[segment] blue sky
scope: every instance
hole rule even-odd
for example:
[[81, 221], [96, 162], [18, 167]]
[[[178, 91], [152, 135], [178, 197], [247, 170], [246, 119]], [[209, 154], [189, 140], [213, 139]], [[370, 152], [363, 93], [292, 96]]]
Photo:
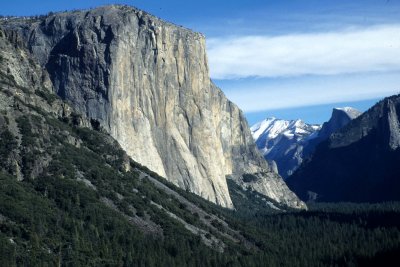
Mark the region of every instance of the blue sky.
[[334, 106], [352, 106], [364, 111], [382, 97], [400, 92], [400, 0], [278, 0], [218, 1], [204, 0], [200, 1], [162, 0], [115, 1], [99, 0], [15, 0], [0, 2], [0, 15], [33, 15], [56, 11], [94, 7], [112, 3], [122, 3], [135, 6], [164, 19], [206, 34], [211, 78], [225, 93], [234, 102], [244, 110], [250, 124], [269, 116], [288, 119], [301, 118], [310, 123], [320, 123], [328, 119]]

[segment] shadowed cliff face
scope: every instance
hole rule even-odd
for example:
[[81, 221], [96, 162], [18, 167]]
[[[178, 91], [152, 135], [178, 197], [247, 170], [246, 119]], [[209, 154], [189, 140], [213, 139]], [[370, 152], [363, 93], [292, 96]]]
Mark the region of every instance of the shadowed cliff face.
[[315, 153], [311, 159], [300, 167], [287, 181], [290, 187], [304, 200], [309, 199], [326, 202], [337, 202], [341, 201], [364, 202], [398, 201], [400, 197], [400, 165], [400, 129], [399, 125], [400, 105], [400, 96], [396, 95], [385, 99], [381, 101], [340, 130], [332, 134], [329, 139], [318, 146]]
[[356, 118], [361, 115], [361, 112], [353, 108], [347, 107], [343, 107], [345, 108], [335, 108], [333, 109], [331, 117], [329, 121], [324, 123], [318, 135], [317, 139], [317, 143], [319, 143], [329, 138], [330, 135], [335, 132], [339, 130], [349, 123], [352, 120]]
[[[205, 48], [205, 40], [202, 35], [162, 21], [134, 8], [118, 6], [110, 6], [92, 10], [57, 14], [36, 20], [14, 20], [3, 22], [6, 34], [17, 43], [22, 43], [48, 71], [56, 92], [89, 121], [98, 124], [115, 138], [132, 158], [178, 185], [222, 206], [233, 207], [225, 181], [227, 174], [244, 186], [250, 186], [269, 196], [290, 206], [302, 206], [297, 198], [276, 175], [269, 172], [267, 164], [256, 150], [246, 121], [241, 111], [225, 97], [223, 93], [210, 81]], [[243, 184], [242, 173], [259, 173], [259, 180]]]

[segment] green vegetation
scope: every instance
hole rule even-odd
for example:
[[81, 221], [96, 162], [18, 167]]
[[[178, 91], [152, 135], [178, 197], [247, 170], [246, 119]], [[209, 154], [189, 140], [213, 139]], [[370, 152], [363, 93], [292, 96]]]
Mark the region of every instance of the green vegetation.
[[42, 98], [46, 100], [46, 101], [49, 105], [53, 105], [52, 104], [58, 97], [54, 94], [50, 92], [49, 92], [45, 89], [41, 90], [35, 90], [35, 94]]
[[13, 151], [17, 146], [17, 142], [15, 138], [11, 132], [7, 129], [6, 129], [1, 132], [0, 133], [0, 169], [3, 169], [11, 173], [15, 172], [13, 166], [11, 161], [10, 163], [10, 158]]
[[[272, 266], [358, 266], [373, 262], [378, 255], [389, 254], [395, 251], [399, 252], [400, 234], [400, 203], [381, 204], [371, 208], [369, 204], [360, 205], [349, 209], [347, 203], [334, 205], [334, 210], [327, 211], [325, 204], [319, 204], [307, 212], [291, 212], [276, 214], [269, 214], [262, 212], [258, 212], [248, 219], [247, 214], [244, 218], [239, 214], [238, 225], [248, 239], [253, 240], [269, 259]], [[246, 220], [246, 225], [239, 224]]]
[[[396, 259], [395, 255], [400, 252], [400, 203], [394, 202], [376, 204], [332, 203], [320, 203], [310, 204], [309, 211], [302, 211], [288, 210], [278, 211], [267, 205], [267, 201], [282, 209], [279, 204], [253, 191], [244, 191], [232, 181], [228, 180], [231, 196], [237, 210], [233, 211], [222, 209], [194, 195], [187, 193], [187, 198], [205, 208], [210, 212], [224, 218], [247, 238], [256, 245], [259, 251], [246, 258], [247, 266], [382, 266]], [[182, 195], [186, 191], [177, 189]]]
[[[20, 146], [15, 136], [7, 129], [1, 131], [0, 138], [0, 266], [234, 266], [336, 266], [383, 265], [400, 251], [400, 203], [364, 204], [313, 204], [308, 211], [287, 210], [277, 203], [251, 190], [244, 190], [228, 179], [229, 188], [236, 211], [224, 209], [175, 186], [139, 164], [129, 160], [113, 139], [101, 132], [75, 126], [76, 117], [57, 119], [42, 112], [16, 117], [19, 131], [22, 137]], [[141, 172], [151, 176], [206, 212], [207, 225], [200, 214], [153, 184], [149, 179], [141, 177]], [[193, 226], [206, 230], [205, 239], [217, 238], [225, 244], [223, 251], [214, 242], [206, 245], [200, 236], [192, 233], [180, 222], [171, 217], [168, 211]], [[24, 177], [23, 181], [18, 182], [8, 164], [11, 158], [16, 160]], [[230, 231], [220, 219], [243, 236], [244, 240], [234, 241], [224, 236]]]
[[24, 94], [28, 95], [31, 93], [29, 89], [25, 87], [18, 85], [16, 81], [15, 82], [15, 77], [11, 74], [0, 71], [0, 83], [9, 87], [11, 86], [12, 87], [20, 89]]
[[[45, 122], [36, 116], [22, 116], [17, 119], [20, 131], [23, 136], [21, 145], [24, 152], [22, 163], [22, 172], [27, 176], [32, 173], [41, 157], [53, 157], [48, 166], [43, 166], [43, 172], [36, 177], [29, 175], [29, 179], [19, 182], [13, 177], [5, 173], [0, 173], [0, 266], [53, 266], [59, 263], [64, 266], [175, 266], [194, 265], [201, 260], [207, 265], [214, 265], [218, 262], [224, 262], [225, 255], [217, 252], [205, 246], [198, 236], [192, 234], [150, 202], [160, 203], [169, 198], [163, 205], [166, 209], [188, 220], [197, 221], [196, 217], [184, 211], [177, 201], [157, 189], [147, 180], [139, 180], [137, 172], [123, 172], [120, 167], [123, 153], [116, 144], [103, 134], [85, 129], [73, 128], [53, 118], [46, 118]], [[136, 214], [141, 217], [149, 217], [154, 224], [161, 229], [161, 234], [152, 234], [141, 231], [127, 219]], [[66, 143], [66, 138], [60, 135], [64, 130], [69, 130], [69, 137], [82, 139], [83, 144], [79, 147]], [[80, 175], [92, 183], [94, 190], [75, 178]], [[45, 131], [44, 125], [51, 126], [53, 133], [48, 136], [36, 134]], [[46, 147], [46, 155], [38, 151]], [[35, 154], [28, 156], [29, 152], [36, 150]], [[111, 203], [117, 208], [112, 208], [106, 203]], [[134, 193], [134, 187], [141, 193]]]

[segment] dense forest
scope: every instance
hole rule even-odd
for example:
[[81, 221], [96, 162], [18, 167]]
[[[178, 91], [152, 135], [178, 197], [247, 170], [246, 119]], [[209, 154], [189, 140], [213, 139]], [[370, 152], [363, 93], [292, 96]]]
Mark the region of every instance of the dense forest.
[[[0, 266], [240, 266], [386, 266], [400, 251], [400, 203], [364, 204], [341, 203], [337, 204], [310, 204], [308, 211], [289, 210], [257, 193], [243, 190], [230, 181], [229, 187], [236, 210], [223, 209], [195, 195], [178, 188], [145, 168], [128, 159], [122, 150], [102, 132], [76, 126], [73, 119], [54, 118], [37, 109], [34, 114], [19, 116], [17, 122], [22, 137], [21, 141], [8, 130], [2, 130], [0, 142], [1, 163], [0, 186]], [[10, 155], [17, 147], [23, 152], [21, 171], [26, 179], [19, 181], [12, 175], [15, 171], [9, 161]], [[153, 178], [208, 214], [204, 218], [176, 197], [162, 190], [146, 177]], [[184, 222], [207, 231], [204, 235], [192, 233]], [[41, 171], [37, 172], [38, 162], [51, 157], [48, 164], [40, 165]], [[231, 238], [234, 234], [243, 238], [239, 241]], [[144, 227], [137, 223], [141, 217]], [[75, 140], [75, 145], [71, 145], [71, 139]]]
[[224, 209], [173, 185], [163, 178], [131, 160], [114, 140], [102, 131], [94, 120], [82, 126], [82, 118], [73, 112], [68, 115], [46, 111], [65, 104], [55, 95], [45, 90], [34, 90], [18, 86], [12, 78], [0, 72], [0, 174], [0, 266], [10, 267], [15, 266], [388, 266], [400, 251], [400, 203], [362, 204], [341, 203], [337, 204], [311, 203], [308, 211], [290, 210], [251, 190], [244, 190], [228, 179], [229, 188], [236, 210]]
[[[224, 209], [200, 197], [178, 187], [130, 159], [115, 141], [101, 129], [99, 122], [94, 120], [86, 121], [48, 88], [44, 87], [45, 76], [30, 58], [14, 44], [8, 43], [0, 29], [0, 267], [31, 266], [257, 266], [390, 266], [400, 252], [400, 203], [390, 202], [377, 204], [359, 203], [309, 203], [307, 211], [291, 210], [249, 189], [244, 190], [228, 179], [229, 189], [236, 210]], [[32, 80], [31, 86], [23, 87], [24, 80]], [[16, 77], [22, 73], [28, 78], [17, 81]], [[9, 67], [16, 66], [14, 76]], [[253, 176], [245, 176], [244, 180], [252, 180]]]

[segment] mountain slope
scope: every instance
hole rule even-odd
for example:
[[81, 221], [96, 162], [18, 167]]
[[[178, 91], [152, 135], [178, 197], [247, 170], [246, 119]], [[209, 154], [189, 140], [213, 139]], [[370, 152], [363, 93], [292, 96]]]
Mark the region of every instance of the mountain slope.
[[356, 118], [361, 115], [361, 112], [351, 107], [343, 107], [341, 108], [335, 108], [332, 110], [332, 114], [328, 122], [323, 123], [322, 127], [315, 138], [309, 142], [305, 151], [305, 156], [307, 157], [311, 155], [314, 151], [317, 145], [326, 140], [330, 137], [330, 135], [339, 130], [348, 124], [352, 120]]
[[[280, 177], [272, 172], [256, 148], [242, 112], [210, 81], [204, 39], [202, 35], [163, 21], [142, 11], [126, 6], [107, 6], [86, 11], [59, 13], [37, 18], [22, 19], [14, 18], [1, 21], [5, 36], [16, 45], [28, 49], [36, 61], [47, 71], [55, 91], [62, 99], [66, 100], [81, 117], [81, 123], [103, 129], [116, 139], [129, 156], [175, 184], [222, 206], [233, 208], [226, 181], [227, 175], [244, 187], [251, 187], [266, 195], [290, 206], [303, 206], [287, 187]], [[248, 173], [257, 178], [244, 182], [242, 175]]]
[[400, 112], [400, 96], [392, 96], [381, 101], [356, 119], [351, 122], [341, 130], [331, 135], [329, 139], [319, 145], [310, 161], [305, 164], [292, 176], [287, 181], [289, 187], [297, 193], [303, 200], [314, 199], [321, 201], [340, 201], [373, 202], [399, 200], [400, 194], [400, 168], [398, 162], [400, 162], [400, 152], [399, 148], [400, 140], [399, 116]]
[[295, 266], [348, 265], [353, 266], [357, 263], [386, 260], [397, 255], [400, 237], [400, 205], [395, 203], [370, 206], [355, 206], [313, 207], [311, 212], [292, 210], [250, 189], [245, 190], [229, 179], [229, 191], [237, 210], [225, 209], [178, 187], [130, 159], [115, 140], [95, 123], [88, 122], [68, 104], [52, 92], [52, 83], [46, 71], [40, 67], [26, 50], [11, 42], [0, 29], [0, 266], [188, 266]]
[[321, 130], [319, 131], [318, 136], [321, 140], [325, 140], [326, 139], [333, 133], [340, 129], [346, 125], [352, 120], [356, 118], [361, 115], [361, 112], [351, 107], [345, 107], [341, 108], [333, 108], [331, 117], [328, 122], [325, 122], [322, 126]]
[[215, 261], [224, 264], [235, 258], [226, 257], [221, 253], [228, 249], [258, 250], [254, 244], [231, 226], [226, 220], [210, 212], [211, 203], [202, 202], [129, 158], [116, 141], [106, 133], [80, 126], [81, 118], [71, 107], [50, 91], [51, 84], [42, 70], [23, 49], [17, 48], [5, 38], [0, 30], [0, 198], [0, 266], [7, 266], [94, 266], [115, 265], [135, 266], [140, 265], [153, 266], [157, 265], [174, 266], [199, 265], [200, 258], [202, 265], [211, 266]]
[[307, 124], [300, 120], [293, 120], [289, 121], [272, 118], [269, 118], [256, 124], [251, 127], [252, 134], [258, 148], [267, 160], [271, 161], [275, 161], [278, 167], [278, 171], [280, 175], [285, 178], [292, 174], [297, 167], [301, 164], [304, 157], [302, 152], [310, 139], [315, 138], [321, 126]]
[[300, 120], [281, 120], [273, 118], [269, 118], [261, 122], [257, 123], [251, 127], [252, 134], [258, 148], [263, 155], [265, 159], [272, 163], [276, 162], [279, 174], [285, 179], [289, 176], [293, 174], [296, 169], [302, 164], [303, 160], [309, 157], [314, 151], [316, 146], [328, 138], [333, 133], [343, 127], [353, 119], [359, 116], [362, 113], [352, 107], [346, 107], [342, 108], [334, 108], [330, 120], [322, 125], [323, 126], [307, 124]]

